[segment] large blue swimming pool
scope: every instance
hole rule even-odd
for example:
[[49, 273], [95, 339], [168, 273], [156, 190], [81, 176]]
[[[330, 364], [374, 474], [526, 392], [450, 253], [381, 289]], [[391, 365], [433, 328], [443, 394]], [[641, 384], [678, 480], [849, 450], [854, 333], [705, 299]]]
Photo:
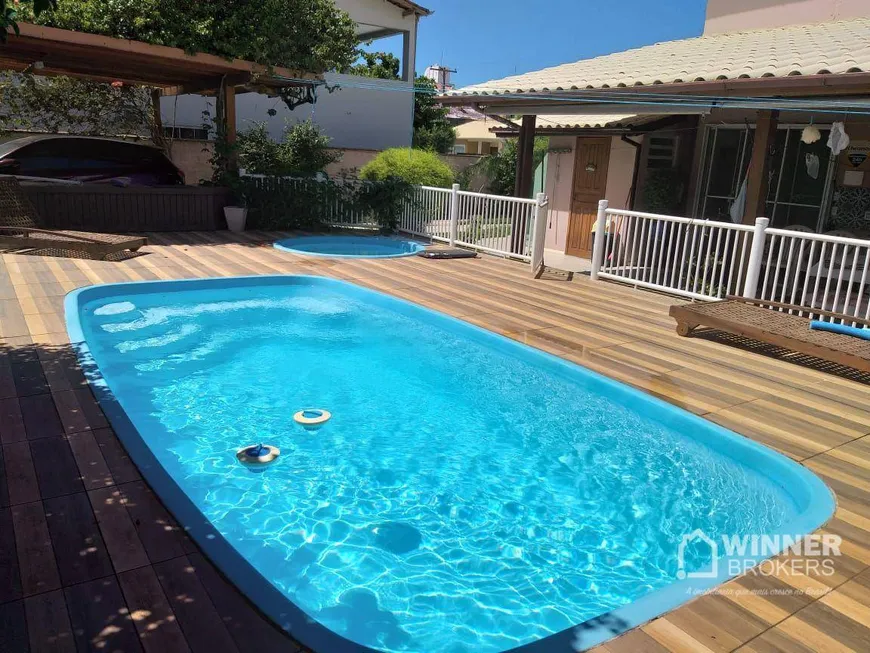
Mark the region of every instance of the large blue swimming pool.
[[[707, 535], [803, 534], [822, 524], [834, 509], [831, 495], [817, 477], [783, 457], [704, 420], [572, 364], [431, 311], [339, 281], [289, 276], [105, 285], [81, 289], [67, 298], [68, 325], [111, 422], [152, 486], [220, 568], [271, 617], [316, 651], [363, 650], [487, 653], [528, 645], [543, 652], [584, 648], [691, 598], [686, 583], [677, 579], [677, 555], [682, 536], [701, 528]], [[279, 460], [259, 473], [239, 464], [236, 449], [259, 441], [281, 448]], [[307, 431], [291, 419], [302, 408], [324, 408], [334, 415], [319, 431]], [[710, 552], [691, 550], [685, 570], [710, 568]], [[694, 581], [693, 588], [723, 581], [722, 568], [713, 579]]]

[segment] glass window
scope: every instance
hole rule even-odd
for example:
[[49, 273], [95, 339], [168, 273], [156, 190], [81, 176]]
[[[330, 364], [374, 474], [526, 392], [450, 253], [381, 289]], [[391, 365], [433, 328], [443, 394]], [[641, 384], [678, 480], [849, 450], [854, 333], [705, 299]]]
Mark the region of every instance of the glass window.
[[701, 187], [702, 193], [699, 211], [701, 217], [730, 221], [729, 210], [738, 193], [748, 169], [754, 131], [743, 128], [709, 128], [705, 156], [704, 176]]
[[[821, 129], [821, 139], [808, 145], [800, 141], [803, 126], [782, 126], [777, 131], [770, 163], [768, 191], [766, 201], [766, 215], [771, 221], [771, 225], [780, 228], [795, 225], [801, 225], [816, 229], [821, 216], [832, 169], [830, 151], [826, 146], [829, 130]], [[742, 128], [713, 127], [708, 129], [698, 215], [703, 218], [730, 221], [729, 210], [739, 191], [748, 171], [755, 131]]]
[[677, 137], [673, 136], [651, 136], [649, 139], [649, 144], [647, 156], [647, 168], [670, 168], [674, 167], [676, 161], [677, 143]]
[[800, 141], [802, 128], [787, 128], [779, 131], [774, 156], [771, 162], [771, 181], [767, 199], [768, 215], [773, 226], [783, 228], [793, 225], [800, 225], [816, 229], [825, 195], [831, 158], [827, 143], [829, 130], [821, 130], [821, 138], [813, 144], [806, 144]]

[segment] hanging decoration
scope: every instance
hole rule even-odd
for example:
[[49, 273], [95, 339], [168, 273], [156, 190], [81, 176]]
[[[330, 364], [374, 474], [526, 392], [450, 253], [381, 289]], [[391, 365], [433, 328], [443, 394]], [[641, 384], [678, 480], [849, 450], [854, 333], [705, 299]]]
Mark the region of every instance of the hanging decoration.
[[806, 153], [805, 158], [806, 171], [808, 176], [813, 179], [818, 179], [820, 164], [819, 157], [813, 153]]
[[831, 151], [833, 156], [836, 156], [848, 147], [850, 143], [850, 137], [846, 134], [843, 122], [833, 122], [827, 144]]
[[819, 129], [812, 124], [811, 124], [803, 128], [801, 135], [801, 141], [806, 144], [813, 144], [821, 139], [821, 133]]

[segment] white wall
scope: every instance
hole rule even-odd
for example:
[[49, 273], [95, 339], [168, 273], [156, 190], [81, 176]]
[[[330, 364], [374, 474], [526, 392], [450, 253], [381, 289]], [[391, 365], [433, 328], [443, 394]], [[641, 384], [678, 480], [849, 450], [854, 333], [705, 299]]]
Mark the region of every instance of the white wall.
[[544, 191], [549, 198], [549, 204], [548, 227], [546, 233], [545, 248], [564, 252], [572, 202], [574, 164], [576, 153], [576, 137], [570, 136], [556, 136], [549, 139], [549, 149], [570, 149], [570, 152], [554, 153], [548, 154], [547, 178]]
[[[608, 175], [606, 183], [605, 198], [611, 208], [622, 209], [627, 209], [630, 196], [637, 153], [637, 148], [623, 141], [615, 135], [611, 141], [611, 147], [608, 168]], [[632, 139], [640, 143], [641, 137], [636, 137]]]
[[[287, 124], [312, 118], [332, 140], [331, 147], [380, 150], [392, 147], [410, 146], [412, 138], [413, 108], [413, 72], [409, 82], [371, 79], [330, 73], [325, 76], [329, 86], [344, 85], [331, 93], [319, 88], [316, 105], [302, 105], [291, 112], [281, 100], [254, 93], [239, 94], [236, 99], [237, 130], [242, 131], [259, 121], [265, 121], [273, 138], [280, 139]], [[411, 72], [415, 70], [416, 32], [416, 19], [415, 15], [403, 16], [402, 10], [385, 0], [339, 0], [335, 3], [350, 14], [363, 31], [370, 25], [409, 32], [409, 59], [405, 64]], [[160, 104], [165, 126], [202, 127], [202, 111], [207, 108], [214, 114], [214, 99], [193, 95], [163, 98]], [[267, 112], [273, 108], [277, 113], [271, 118]], [[378, 89], [354, 87], [377, 85]]]

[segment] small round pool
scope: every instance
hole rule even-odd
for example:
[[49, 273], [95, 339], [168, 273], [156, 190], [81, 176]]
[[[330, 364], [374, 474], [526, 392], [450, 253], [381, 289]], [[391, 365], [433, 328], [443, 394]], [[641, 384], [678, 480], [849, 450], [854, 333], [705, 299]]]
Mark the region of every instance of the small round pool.
[[409, 256], [425, 249], [425, 245], [414, 241], [397, 238], [378, 236], [364, 236], [331, 235], [327, 236], [305, 236], [286, 239], [278, 241], [274, 244], [276, 248], [300, 254], [330, 257], [383, 258]]

